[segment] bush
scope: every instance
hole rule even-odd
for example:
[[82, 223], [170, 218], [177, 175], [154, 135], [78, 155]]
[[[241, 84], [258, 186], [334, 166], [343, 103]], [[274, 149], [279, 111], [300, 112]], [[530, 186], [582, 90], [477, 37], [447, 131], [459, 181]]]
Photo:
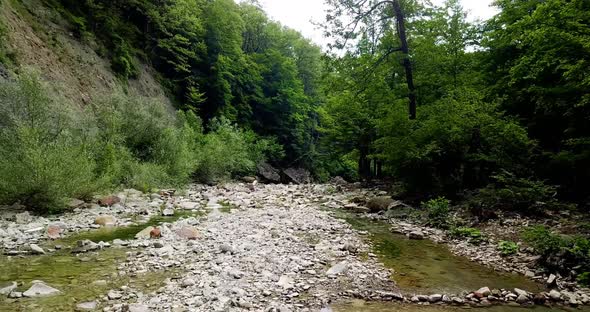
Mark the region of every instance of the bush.
[[212, 120], [212, 131], [204, 137], [198, 148], [198, 165], [196, 173], [196, 177], [203, 182], [210, 183], [236, 176], [254, 174], [257, 164], [269, 157], [277, 158], [282, 156], [282, 150], [275, 140], [261, 138], [252, 132], [241, 130], [232, 124], [226, 119]]
[[470, 205], [474, 204], [479, 205], [487, 209], [498, 209], [513, 210], [533, 214], [537, 214], [542, 213], [545, 208], [570, 208], [566, 205], [558, 203], [555, 197], [557, 192], [555, 187], [547, 185], [542, 181], [528, 179], [518, 177], [507, 171], [503, 171], [499, 174], [493, 176], [496, 182], [478, 191], [478, 193], [470, 199]]
[[509, 241], [500, 241], [498, 245], [498, 249], [500, 252], [502, 256], [507, 256], [516, 254], [518, 251], [518, 246], [515, 242]]
[[0, 85], [0, 154], [0, 202], [6, 204], [19, 201], [37, 212], [58, 212], [64, 208], [67, 198], [75, 197], [82, 198], [89, 197], [96, 188], [94, 172], [96, 166], [84, 135], [74, 125], [72, 113], [66, 111], [67, 104], [57, 103], [55, 99], [47, 95], [47, 91], [34, 73], [26, 72], [15, 82], [7, 82]]
[[590, 242], [587, 238], [579, 236], [574, 236], [560, 235], [552, 232], [547, 228], [543, 226], [534, 226], [526, 229], [523, 234], [523, 238], [529, 245], [533, 247], [538, 254], [542, 256], [541, 262], [550, 269], [559, 271], [565, 274], [570, 274], [574, 267], [581, 272], [586, 272], [590, 271]]
[[424, 203], [422, 203], [422, 207], [427, 210], [428, 223], [432, 226], [439, 228], [447, 228], [449, 225], [449, 201], [443, 197], [438, 197], [440, 198], [432, 199]]
[[470, 243], [477, 244], [481, 242], [483, 238], [483, 236], [480, 230], [479, 229], [463, 227], [459, 227], [451, 230], [450, 234], [454, 237], [459, 238], [468, 238]]

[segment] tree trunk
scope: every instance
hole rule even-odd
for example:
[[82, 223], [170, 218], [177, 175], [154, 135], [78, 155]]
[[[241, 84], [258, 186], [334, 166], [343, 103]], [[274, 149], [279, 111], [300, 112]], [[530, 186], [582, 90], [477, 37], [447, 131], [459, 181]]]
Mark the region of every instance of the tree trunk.
[[411, 120], [416, 119], [416, 100], [415, 87], [413, 79], [413, 74], [411, 62], [409, 56], [409, 49], [407, 41], [406, 31], [405, 24], [405, 16], [401, 7], [399, 0], [394, 0], [390, 3], [392, 3], [393, 9], [395, 13], [397, 22], [397, 28], [401, 44], [401, 50], [404, 55], [403, 64], [405, 69], [407, 84], [409, 92], [408, 94], [409, 102], [409, 117]]

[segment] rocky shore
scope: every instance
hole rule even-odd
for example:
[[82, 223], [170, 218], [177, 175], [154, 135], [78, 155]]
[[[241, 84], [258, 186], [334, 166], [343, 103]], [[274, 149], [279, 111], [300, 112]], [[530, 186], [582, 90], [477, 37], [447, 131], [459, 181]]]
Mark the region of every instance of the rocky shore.
[[[371, 242], [344, 221], [334, 217], [330, 209], [347, 207], [365, 213], [371, 212], [354, 203], [354, 197], [384, 195], [378, 191], [354, 187], [344, 190], [338, 185], [262, 185], [254, 183], [233, 183], [214, 187], [194, 186], [184, 194], [175, 194], [171, 191], [148, 195], [132, 190], [127, 190], [114, 196], [96, 198], [93, 203], [78, 203], [72, 212], [56, 218], [37, 217], [15, 209], [3, 210], [0, 223], [0, 247], [10, 257], [55, 252], [45, 244], [53, 239], [64, 239], [102, 227], [121, 227], [141, 224], [156, 216], [179, 214], [184, 211], [202, 212], [202, 216], [187, 216], [156, 226], [146, 226], [131, 238], [100, 242], [81, 240], [68, 247], [77, 252], [93, 252], [102, 248], [124, 248], [128, 257], [117, 265], [116, 276], [132, 278], [148, 272], [167, 272], [167, 278], [152, 293], [127, 285], [113, 289], [91, 301], [77, 303], [77, 310], [84, 311], [259, 311], [318, 311], [333, 303], [355, 298], [371, 301], [397, 301], [418, 304], [442, 304], [466, 306], [487, 306], [497, 304], [527, 306], [535, 304], [576, 306], [590, 303], [587, 289], [582, 289], [557, 277], [545, 276], [529, 266], [534, 262], [502, 258], [493, 250], [494, 242], [477, 246], [468, 245], [465, 241], [448, 238], [444, 232], [389, 218], [394, 230], [416, 239], [427, 238], [446, 244], [456, 253], [497, 268], [526, 274], [550, 286], [547, 291], [533, 294], [521, 289], [491, 289], [486, 287], [457, 294], [407, 294], [391, 280], [393, 271], [385, 267], [373, 252]], [[60, 290], [42, 281], [32, 282], [30, 288], [20, 292], [16, 288], [22, 281], [0, 285], [0, 295], [16, 301], [24, 297], [33, 297], [43, 289], [51, 292], [40, 296], [60, 295]], [[103, 284], [102, 279], [88, 282]], [[371, 214], [376, 219], [382, 215]]]

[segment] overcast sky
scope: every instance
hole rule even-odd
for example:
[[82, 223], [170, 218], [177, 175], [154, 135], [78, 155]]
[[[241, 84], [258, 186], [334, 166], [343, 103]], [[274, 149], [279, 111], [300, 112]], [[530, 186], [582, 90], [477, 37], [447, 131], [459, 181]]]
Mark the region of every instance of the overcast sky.
[[[317, 29], [310, 21], [322, 22], [325, 17], [325, 8], [323, 0], [259, 0], [270, 17], [275, 20], [279, 21], [283, 24], [299, 31], [306, 37], [321, 45], [326, 44], [326, 39], [323, 38], [322, 31]], [[463, 6], [469, 13], [469, 20], [480, 19], [488, 19], [496, 13], [495, 8], [489, 7], [493, 0], [461, 0]], [[444, 0], [432, 0], [433, 3], [440, 4]]]

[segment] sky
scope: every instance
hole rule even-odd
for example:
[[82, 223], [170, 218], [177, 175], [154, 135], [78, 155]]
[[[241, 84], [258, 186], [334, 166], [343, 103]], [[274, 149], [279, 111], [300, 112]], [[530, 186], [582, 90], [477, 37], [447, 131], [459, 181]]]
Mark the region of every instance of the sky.
[[[266, 12], [272, 19], [280, 22], [284, 25], [299, 31], [306, 37], [316, 43], [322, 46], [326, 46], [328, 40], [322, 36], [322, 32], [310, 21], [321, 22], [324, 20], [326, 7], [323, 0], [259, 0]], [[487, 19], [493, 16], [497, 11], [490, 6], [493, 0], [461, 0], [463, 6], [469, 13], [469, 20], [480, 19]], [[433, 4], [440, 4], [445, 0], [433, 0]]]

